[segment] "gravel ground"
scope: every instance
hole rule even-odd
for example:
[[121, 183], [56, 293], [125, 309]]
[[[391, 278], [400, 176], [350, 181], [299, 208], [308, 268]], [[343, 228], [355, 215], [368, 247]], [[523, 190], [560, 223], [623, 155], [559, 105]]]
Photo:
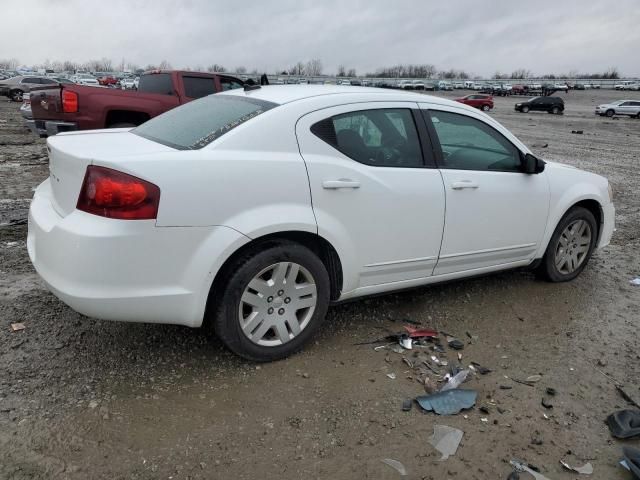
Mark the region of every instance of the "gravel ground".
[[[551, 479], [577, 478], [558, 464], [562, 458], [575, 465], [592, 462], [596, 479], [628, 479], [628, 474], [618, 466], [622, 443], [611, 438], [603, 419], [611, 412], [629, 406], [615, 390], [614, 379], [639, 398], [640, 359], [638, 338], [640, 290], [628, 281], [640, 274], [640, 120], [595, 118], [593, 105], [620, 96], [608, 90], [565, 93], [566, 115], [513, 112], [514, 98], [497, 98], [493, 115], [544, 158], [566, 163], [607, 176], [614, 187], [618, 227], [610, 246], [596, 254], [582, 276], [568, 284], [538, 282], [528, 271], [517, 271], [359, 301], [331, 308], [323, 330], [305, 351], [285, 361], [262, 365], [250, 364], [232, 355], [203, 331], [174, 326], [114, 323], [82, 317], [64, 305], [46, 290], [29, 263], [25, 245], [27, 226], [14, 223], [25, 218], [33, 188], [48, 175], [45, 143], [23, 130], [17, 104], [0, 102], [0, 365], [0, 479], [88, 479], [223, 478], [246, 479], [393, 479], [400, 475], [380, 460], [389, 457], [405, 464], [410, 479], [483, 479], [508, 477], [510, 459], [519, 458], [539, 467]], [[418, 377], [403, 360], [418, 361], [427, 351], [415, 349], [404, 355], [357, 344], [401, 330], [405, 318], [448, 332], [465, 341], [462, 363], [477, 362], [494, 370], [486, 375], [474, 375], [464, 386], [479, 391], [476, 408], [448, 418], [400, 408], [403, 400], [425, 393]], [[458, 453], [444, 462], [428, 441], [436, 423], [465, 431]], [[542, 379], [531, 386], [512, 381], [540, 374]], [[26, 329], [12, 333], [10, 323], [23, 322]], [[543, 396], [553, 404], [552, 410], [541, 406]], [[447, 351], [450, 364], [457, 361], [456, 352]], [[557, 396], [545, 395], [548, 386], [557, 389]], [[623, 96], [640, 98], [637, 91]]]

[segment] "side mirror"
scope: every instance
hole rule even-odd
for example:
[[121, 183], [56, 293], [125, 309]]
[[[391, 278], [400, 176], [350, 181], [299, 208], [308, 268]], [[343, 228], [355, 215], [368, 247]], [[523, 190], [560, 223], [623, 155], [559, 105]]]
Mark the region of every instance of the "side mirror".
[[542, 160], [529, 153], [524, 156], [523, 165], [523, 169], [524, 173], [529, 174], [538, 174], [544, 171], [545, 166], [545, 162]]

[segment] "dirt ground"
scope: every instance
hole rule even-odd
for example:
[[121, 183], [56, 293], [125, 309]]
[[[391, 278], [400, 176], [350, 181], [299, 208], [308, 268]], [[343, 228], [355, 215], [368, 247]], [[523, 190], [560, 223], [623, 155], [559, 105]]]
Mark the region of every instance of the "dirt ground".
[[[257, 365], [238, 359], [202, 331], [182, 327], [118, 323], [95, 320], [78, 315], [47, 291], [33, 269], [26, 253], [26, 215], [33, 189], [48, 176], [45, 143], [23, 129], [17, 103], [0, 102], [0, 479], [214, 479], [394, 479], [400, 475], [380, 460], [388, 457], [404, 463], [410, 479], [506, 479], [511, 470], [509, 460], [516, 457], [537, 466], [550, 479], [575, 479], [579, 475], [562, 470], [560, 459], [576, 465], [592, 462], [595, 479], [627, 479], [631, 476], [619, 466], [622, 442], [612, 439], [604, 420], [609, 413], [629, 406], [615, 390], [614, 379], [640, 398], [640, 356], [640, 288], [628, 283], [640, 273], [640, 120], [595, 118], [594, 105], [621, 97], [611, 90], [563, 93], [567, 108], [564, 116], [513, 112], [514, 98], [497, 98], [493, 115], [545, 159], [567, 163], [608, 177], [616, 194], [617, 230], [609, 247], [596, 253], [583, 275], [569, 284], [548, 284], [523, 270], [353, 302], [332, 308], [321, 333], [301, 354], [277, 363]], [[402, 358], [414, 361], [433, 352], [417, 348], [402, 355], [388, 350], [374, 351], [371, 345], [353, 345], [401, 330], [406, 318], [445, 331], [465, 341], [462, 364], [475, 361], [493, 370], [488, 375], [474, 375], [464, 386], [478, 390], [477, 407], [450, 417], [424, 413], [415, 405], [410, 412], [401, 411], [402, 400], [424, 394], [424, 388]], [[436, 424], [460, 428], [465, 432], [457, 454], [444, 461], [428, 441]], [[512, 381], [540, 374], [542, 380], [530, 386]], [[24, 322], [25, 330], [11, 332], [12, 322]], [[450, 363], [457, 362], [456, 352], [446, 349]], [[543, 396], [553, 404], [552, 410], [541, 406]], [[544, 393], [549, 386], [558, 390], [553, 398]], [[640, 98], [637, 91], [622, 96]]]

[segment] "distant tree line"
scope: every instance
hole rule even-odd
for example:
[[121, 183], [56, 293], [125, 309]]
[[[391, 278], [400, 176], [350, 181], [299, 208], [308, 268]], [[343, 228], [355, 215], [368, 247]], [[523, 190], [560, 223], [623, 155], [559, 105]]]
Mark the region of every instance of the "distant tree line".
[[[124, 57], [117, 65], [109, 58], [104, 57], [83, 62], [45, 60], [43, 64], [33, 65], [34, 69], [50, 69], [58, 72], [63, 71], [73, 72], [83, 70], [94, 72], [127, 71], [135, 72], [139, 70], [172, 69], [172, 64], [165, 60], [157, 64], [149, 64], [142, 66], [132, 62], [125, 62]], [[365, 77], [376, 78], [387, 78], [460, 79], [480, 78], [460, 69], [439, 70], [432, 64], [401, 64], [393, 66], [377, 68], [374, 72], [367, 72]], [[319, 76], [323, 74], [323, 62], [319, 59], [313, 59], [306, 61], [298, 61], [288, 68], [275, 71], [278, 75]], [[616, 67], [611, 67], [604, 72], [588, 73], [581, 73], [576, 71], [560, 74], [550, 74], [538, 75], [537, 78], [551, 79], [564, 78], [604, 79], [619, 79], [621, 75]], [[183, 67], [184, 70], [216, 72], [214, 73], [229, 72], [240, 74], [250, 74], [255, 76], [259, 74], [258, 69], [254, 68], [250, 70], [243, 66], [228, 69], [222, 65], [215, 63], [203, 68], [201, 64], [194, 67]], [[520, 68], [508, 73], [497, 71], [493, 74], [492, 79], [527, 79], [535, 76], [531, 71], [525, 68]], [[7, 70], [15, 70], [21, 65], [17, 58], [0, 59], [0, 69]], [[335, 76], [342, 77], [357, 77], [356, 69], [343, 65], [339, 65]]]

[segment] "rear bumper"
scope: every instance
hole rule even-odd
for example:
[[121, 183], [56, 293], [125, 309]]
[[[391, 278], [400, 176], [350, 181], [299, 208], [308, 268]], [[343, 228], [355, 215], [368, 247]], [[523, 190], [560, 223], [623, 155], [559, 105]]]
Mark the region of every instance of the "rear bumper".
[[44, 130], [47, 135], [52, 136], [58, 133], [78, 130], [77, 124], [73, 122], [55, 121], [48, 121], [44, 120]]
[[128, 221], [108, 219], [76, 210], [63, 218], [52, 207], [50, 181], [46, 180], [37, 188], [29, 212], [29, 227], [27, 245], [29, 256], [36, 270], [54, 294], [73, 309], [85, 315], [108, 320], [178, 324], [194, 327], [201, 326], [211, 283], [216, 272], [231, 252], [248, 241], [247, 237], [227, 227], [155, 227], [155, 221]]

